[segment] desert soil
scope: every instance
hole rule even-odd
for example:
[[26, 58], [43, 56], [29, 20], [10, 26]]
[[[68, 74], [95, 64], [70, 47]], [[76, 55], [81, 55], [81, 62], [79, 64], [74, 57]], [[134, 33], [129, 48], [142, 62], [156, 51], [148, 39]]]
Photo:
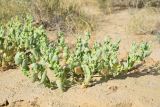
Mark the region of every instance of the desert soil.
[[[121, 38], [120, 58], [125, 57], [130, 45], [134, 41], [140, 42], [143, 41], [148, 41], [152, 46], [153, 51], [150, 57], [146, 59], [146, 61], [144, 65], [136, 70], [126, 75], [111, 79], [107, 81], [95, 81], [95, 85], [86, 89], [82, 89], [80, 85], [73, 86], [63, 93], [56, 89], [49, 89], [37, 83], [33, 83], [27, 78], [17, 69], [10, 70], [0, 73], [0, 107], [6, 106], [11, 107], [160, 107], [160, 76], [158, 72], [158, 68], [156, 68], [155, 63], [160, 60], [160, 46], [155, 36], [151, 35], [140, 35], [128, 34], [126, 31], [126, 26], [131, 16], [130, 12], [128, 10], [124, 10], [107, 16], [103, 14], [99, 19], [97, 31], [93, 32], [92, 41], [102, 41], [105, 37], [109, 36], [114, 39]], [[68, 43], [72, 44], [75, 42], [75, 38], [70, 36], [66, 37]], [[54, 40], [55, 36], [54, 33], [49, 32], [49, 38]]]

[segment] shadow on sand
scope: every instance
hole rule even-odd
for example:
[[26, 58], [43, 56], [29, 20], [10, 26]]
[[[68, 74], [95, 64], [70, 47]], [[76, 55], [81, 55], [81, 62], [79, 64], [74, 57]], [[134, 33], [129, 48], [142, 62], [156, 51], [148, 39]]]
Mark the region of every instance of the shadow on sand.
[[147, 75], [154, 75], [155, 76], [160, 75], [160, 63], [158, 63], [148, 66], [143, 66], [143, 64], [141, 65], [139, 65], [135, 68], [137, 69], [132, 70], [129, 72], [124, 74], [124, 73], [120, 75], [115, 77], [111, 77], [105, 78], [101, 77], [100, 80], [95, 80], [92, 82], [92, 86], [94, 86], [98, 84], [101, 84], [108, 81], [108, 80], [119, 79], [126, 79], [127, 77], [131, 77], [136, 78]]

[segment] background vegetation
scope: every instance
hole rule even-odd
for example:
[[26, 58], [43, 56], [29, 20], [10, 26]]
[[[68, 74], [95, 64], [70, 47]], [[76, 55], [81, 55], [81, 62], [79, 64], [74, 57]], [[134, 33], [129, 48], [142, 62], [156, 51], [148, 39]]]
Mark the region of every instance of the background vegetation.
[[83, 4], [84, 6], [84, 1], [82, 0], [74, 1], [76, 0], [17, 0], [7, 0], [9, 1], [4, 0], [0, 0], [0, 20], [2, 23], [6, 23], [11, 17], [16, 16], [23, 16], [27, 14], [30, 14], [34, 16], [35, 24], [39, 24], [37, 25], [43, 24], [45, 28], [49, 28], [53, 30], [72, 31], [74, 32], [78, 30], [84, 30], [84, 29], [89, 31], [93, 30], [93, 23], [91, 17], [85, 14], [82, 10]]
[[[6, 0], [0, 0], [0, 23], [5, 23], [10, 19], [15, 16], [24, 16], [28, 14], [31, 14], [34, 18], [34, 24], [39, 25], [43, 24], [46, 29], [51, 30], [59, 30], [67, 32], [74, 32], [93, 31], [96, 27], [97, 23], [96, 25], [97, 20], [95, 17], [84, 11], [84, 7], [88, 7], [91, 2], [95, 2], [95, 5], [100, 8], [100, 10], [106, 14], [110, 14], [119, 10], [125, 9], [128, 8], [144, 8], [145, 6], [145, 9], [141, 11], [138, 10], [133, 16], [133, 17], [128, 25], [128, 30], [129, 32], [133, 32], [137, 34], [144, 33], [149, 33], [154, 32], [156, 26], [159, 21], [160, 20], [156, 17], [159, 17], [159, 12], [158, 8], [160, 7], [160, 0]], [[145, 23], [149, 21], [151, 23]], [[148, 16], [150, 17], [145, 17], [143, 16]]]
[[129, 8], [142, 8], [147, 6], [152, 7], [159, 7], [160, 5], [160, 1], [158, 0], [96, 0], [99, 2], [99, 6], [106, 14], [111, 13], [118, 10]]
[[160, 29], [160, 13], [159, 9], [151, 7], [148, 7], [144, 8], [140, 10], [136, 10], [135, 13], [134, 12], [127, 26], [127, 31], [131, 33], [140, 34], [154, 34], [154, 35], [158, 33]]

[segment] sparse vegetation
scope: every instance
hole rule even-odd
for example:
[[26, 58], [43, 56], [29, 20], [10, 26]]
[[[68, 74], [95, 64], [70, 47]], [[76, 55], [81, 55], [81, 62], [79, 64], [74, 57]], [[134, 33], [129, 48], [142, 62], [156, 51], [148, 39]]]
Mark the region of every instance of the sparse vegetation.
[[138, 10], [135, 12], [134, 13], [130, 20], [130, 21], [127, 27], [127, 30], [132, 33], [139, 34], [152, 34], [152, 33], [154, 34], [159, 30], [158, 25], [158, 24], [160, 21], [159, 17], [160, 17], [159, 9], [155, 8], [150, 8], [148, 7], [141, 10]]
[[12, 17], [19, 16], [23, 16], [29, 12], [28, 8], [29, 4], [28, 0], [6, 0], [8, 1], [4, 0], [0, 0], [0, 23], [7, 23]]
[[93, 30], [94, 27], [92, 19], [90, 17], [92, 16], [86, 16], [88, 15], [83, 13], [82, 8], [84, 4], [82, 0], [74, 1], [76, 0], [33, 0], [33, 5], [35, 12], [33, 13], [37, 16], [39, 24], [41, 22], [47, 23], [47, 25], [57, 27], [56, 29], [59, 29], [63, 31], [72, 31], [74, 32], [78, 30], [86, 30], [90, 31]]
[[90, 18], [93, 16], [90, 16], [84, 13], [82, 10], [83, 5], [84, 5], [83, 0], [77, 0], [79, 1], [71, 0], [19, 0], [21, 1], [13, 0], [5, 1], [7, 0], [1, 0], [0, 3], [0, 19], [1, 23], [5, 23], [6, 22], [10, 19], [15, 16], [24, 16], [27, 14], [32, 14], [30, 15], [34, 16], [35, 24], [39, 25], [43, 24], [45, 28], [47, 28], [50, 30], [60, 30], [70, 32], [90, 31], [91, 31], [94, 29], [95, 23], [93, 18]]
[[[0, 21], [1, 23], [5, 23], [13, 17], [16, 16], [24, 16], [28, 14], [31, 14], [34, 18], [35, 24], [39, 25], [43, 24], [46, 29], [51, 30], [60, 30], [66, 32], [76, 32], [91, 31], [95, 29], [96, 23], [96, 19], [95, 19], [91, 16], [85, 12], [84, 12], [82, 8], [87, 5], [87, 4], [89, 0], [62, 0], [18, 0], [20, 1], [12, 0], [7, 0], [9, 1], [4, 0], [0, 0]], [[145, 6], [158, 7], [160, 6], [160, 2], [157, 0], [107, 0], [97, 0], [97, 4], [98, 4], [101, 10], [108, 14], [118, 10], [124, 9], [130, 7], [138, 7], [140, 8]], [[138, 18], [141, 16], [136, 16], [138, 17], [134, 17], [133, 21], [135, 22], [136, 18]], [[136, 28], [139, 29], [139, 27]]]
[[153, 7], [160, 7], [160, 1], [158, 0], [97, 0], [97, 1], [99, 4], [99, 6], [103, 12], [107, 14], [109, 13], [109, 14], [118, 10], [120, 10], [128, 8], [142, 8], [146, 6]]

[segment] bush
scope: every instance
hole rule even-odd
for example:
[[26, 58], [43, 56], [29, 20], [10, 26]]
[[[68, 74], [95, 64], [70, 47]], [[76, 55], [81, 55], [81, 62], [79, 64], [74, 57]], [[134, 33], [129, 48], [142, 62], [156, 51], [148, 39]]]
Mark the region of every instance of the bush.
[[0, 23], [5, 23], [11, 19], [12, 17], [19, 16], [23, 16], [29, 12], [28, 8], [29, 4], [28, 5], [29, 1], [27, 0], [0, 0]]
[[158, 29], [157, 30], [157, 25], [160, 21], [160, 17], [159, 19], [160, 15], [159, 10], [155, 8], [150, 8], [148, 7], [141, 10], [138, 10], [134, 13], [129, 22], [127, 26], [127, 28], [128, 32], [138, 34], [150, 34], [157, 31]]
[[83, 0], [40, 0], [0, 0], [0, 21], [1, 23], [5, 23], [9, 20], [14, 16], [24, 16], [27, 14], [31, 14], [34, 18], [35, 24], [39, 25], [43, 24], [45, 28], [49, 28], [49, 30], [61, 30], [67, 32], [86, 31], [92, 31], [94, 27], [94, 22], [93, 18], [82, 11], [82, 8], [85, 3]]
[[33, 8], [33, 16], [37, 16], [37, 18], [36, 19], [38, 23], [45, 23], [46, 25], [51, 27], [51, 26], [56, 29], [59, 29], [63, 31], [72, 31], [74, 32], [78, 30], [86, 30], [90, 31], [93, 30], [94, 27], [93, 22], [90, 16], [87, 16], [82, 10], [82, 8], [84, 4], [82, 0], [47, 0], [32, 0]]
[[108, 14], [112, 13], [112, 12], [126, 8], [126, 3], [122, 0], [97, 0], [99, 4], [100, 9], [105, 13]]
[[110, 13], [115, 12], [115, 11], [123, 9], [132, 7], [135, 8], [135, 7], [137, 8], [141, 8], [146, 6], [155, 7], [160, 7], [160, 1], [158, 0], [97, 0], [99, 4], [100, 9], [101, 8], [103, 12], [107, 14]]

